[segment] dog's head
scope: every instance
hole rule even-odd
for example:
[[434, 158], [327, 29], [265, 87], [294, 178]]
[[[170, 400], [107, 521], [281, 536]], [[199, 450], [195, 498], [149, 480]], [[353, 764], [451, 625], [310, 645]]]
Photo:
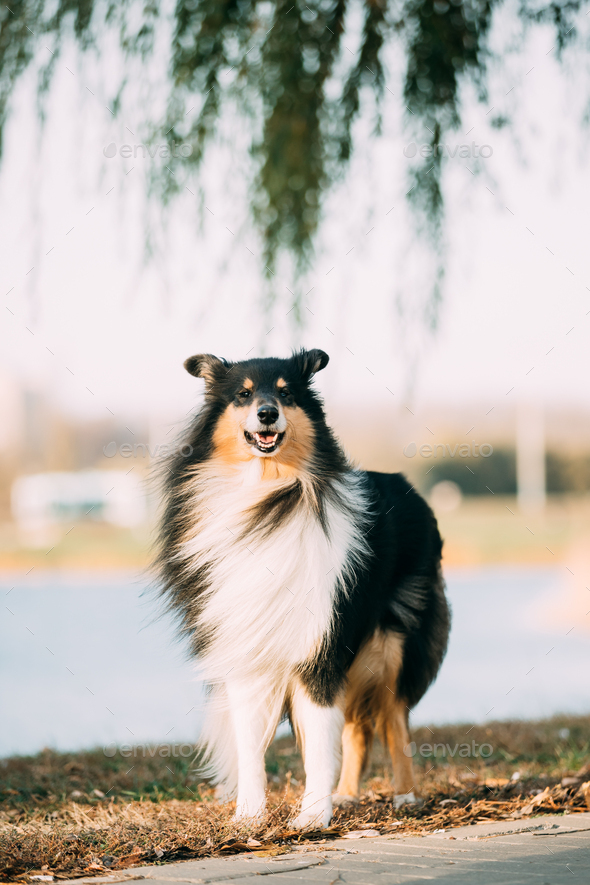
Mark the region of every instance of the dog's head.
[[323, 351], [315, 349], [296, 353], [289, 359], [265, 358], [232, 363], [208, 354], [195, 355], [185, 361], [184, 365], [189, 374], [205, 379], [207, 400], [216, 404], [217, 419], [213, 439], [215, 450], [226, 460], [244, 461], [256, 457], [267, 459], [274, 458], [282, 463], [295, 465], [308, 455], [314, 439], [313, 415], [317, 414], [318, 401], [310, 389], [310, 382], [314, 375], [328, 364], [329, 358]]

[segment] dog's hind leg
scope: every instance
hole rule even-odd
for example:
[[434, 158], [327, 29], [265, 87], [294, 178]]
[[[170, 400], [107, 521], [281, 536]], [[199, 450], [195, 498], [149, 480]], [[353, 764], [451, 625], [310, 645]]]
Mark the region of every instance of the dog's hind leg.
[[386, 738], [393, 765], [395, 797], [395, 806], [398, 808], [405, 804], [412, 804], [416, 803], [412, 755], [407, 755], [410, 745], [408, 729], [408, 710], [403, 700], [395, 699], [389, 706], [387, 718], [383, 724]]
[[[374, 732], [375, 725], [383, 740], [389, 742], [387, 727], [391, 723], [397, 723], [397, 709], [400, 703], [397, 698], [397, 688], [398, 676], [403, 658], [403, 637], [390, 631], [376, 630], [358, 653], [349, 671], [346, 693], [346, 723], [343, 735], [343, 761], [342, 770], [334, 802], [340, 805], [352, 801], [359, 795], [359, 782], [366, 763]], [[395, 737], [399, 729], [395, 726]], [[406, 709], [402, 703], [400, 709]]]
[[340, 706], [321, 706], [313, 702], [303, 687], [297, 685], [292, 694], [290, 705], [292, 722], [304, 760], [306, 783], [300, 812], [293, 822], [293, 827], [304, 828], [311, 826], [328, 827], [332, 816], [332, 791], [336, 775], [344, 717]]
[[334, 805], [343, 805], [356, 800], [359, 794], [360, 779], [366, 764], [369, 750], [373, 739], [373, 726], [369, 719], [351, 719], [347, 717], [342, 736], [342, 750], [343, 754], [340, 778], [333, 799]]

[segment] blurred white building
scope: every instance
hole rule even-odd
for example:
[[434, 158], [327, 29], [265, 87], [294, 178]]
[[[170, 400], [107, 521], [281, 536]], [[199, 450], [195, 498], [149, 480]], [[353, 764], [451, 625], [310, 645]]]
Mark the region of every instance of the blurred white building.
[[88, 470], [75, 472], [47, 472], [18, 477], [13, 483], [11, 495], [12, 514], [20, 531], [29, 537], [40, 536], [65, 523], [70, 523], [84, 519], [106, 522], [123, 527], [135, 527], [144, 523], [147, 517], [147, 501], [141, 479], [123, 471]]

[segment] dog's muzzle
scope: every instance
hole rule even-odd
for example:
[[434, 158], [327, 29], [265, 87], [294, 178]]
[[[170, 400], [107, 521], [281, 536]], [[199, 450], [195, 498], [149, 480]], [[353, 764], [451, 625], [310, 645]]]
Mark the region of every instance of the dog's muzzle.
[[272, 454], [278, 449], [285, 435], [284, 432], [279, 432], [270, 428], [265, 427], [253, 432], [244, 431], [245, 438], [248, 444], [254, 447], [260, 452], [264, 454]]

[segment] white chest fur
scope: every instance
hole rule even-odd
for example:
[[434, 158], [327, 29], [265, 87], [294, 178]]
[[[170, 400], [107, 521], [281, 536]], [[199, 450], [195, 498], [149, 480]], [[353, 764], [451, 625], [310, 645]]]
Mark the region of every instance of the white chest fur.
[[231, 674], [242, 681], [271, 669], [279, 683], [288, 678], [294, 668], [312, 655], [332, 625], [335, 595], [347, 573], [367, 554], [362, 532], [368, 507], [359, 476], [352, 471], [335, 485], [336, 499], [324, 502], [326, 532], [311, 505], [312, 490], [308, 489], [286, 518], [263, 533], [245, 530], [251, 519], [251, 508], [285, 485], [285, 481], [261, 482], [250, 469], [229, 478], [217, 476], [209, 469], [200, 471], [193, 480], [193, 529], [188, 531], [180, 553], [188, 572], [206, 566], [208, 586], [195, 617], [195, 629], [211, 638], [201, 662], [202, 676], [211, 684], [222, 684]]

